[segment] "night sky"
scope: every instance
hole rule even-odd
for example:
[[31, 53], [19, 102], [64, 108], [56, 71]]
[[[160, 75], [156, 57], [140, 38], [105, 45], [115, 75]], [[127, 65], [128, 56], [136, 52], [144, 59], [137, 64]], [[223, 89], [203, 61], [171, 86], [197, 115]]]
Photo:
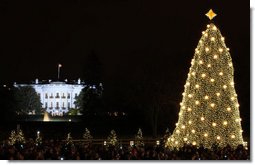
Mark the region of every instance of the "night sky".
[[235, 84], [240, 106], [240, 111], [245, 132], [249, 132], [250, 112], [250, 9], [249, 2], [226, 0], [207, 0], [185, 1], [157, 0], [104, 0], [36, 1], [21, 1], [1, 0], [0, 5], [0, 19], [1, 23], [0, 30], [1, 49], [0, 74], [0, 84], [6, 84], [16, 82], [20, 83], [32, 81], [36, 78], [43, 79], [57, 79], [57, 63], [63, 64], [61, 71], [61, 78], [74, 79], [81, 77], [87, 56], [93, 52], [100, 60], [103, 70], [102, 76], [105, 95], [110, 98], [119, 97], [125, 93], [130, 84], [139, 83], [146, 72], [151, 79], [157, 79], [159, 74], [165, 77], [165, 89], [169, 89], [169, 99], [178, 105], [181, 99], [191, 60], [194, 55], [194, 51], [201, 36], [201, 32], [206, 29], [209, 19], [204, 15], [211, 8], [218, 14], [214, 21], [224, 37], [231, 54], [235, 71]]

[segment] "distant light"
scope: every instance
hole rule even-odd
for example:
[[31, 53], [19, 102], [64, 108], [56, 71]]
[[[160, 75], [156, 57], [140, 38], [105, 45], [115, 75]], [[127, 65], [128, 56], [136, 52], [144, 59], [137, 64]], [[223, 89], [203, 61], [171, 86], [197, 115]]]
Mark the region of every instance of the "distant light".
[[71, 122], [73, 120], [70, 119], [67, 121]]
[[156, 142], [157, 145], [160, 145], [160, 141], [158, 139]]
[[8, 87], [6, 86], [8, 85], [3, 85], [4, 88]]
[[106, 146], [106, 141], [104, 141], [104, 146]]

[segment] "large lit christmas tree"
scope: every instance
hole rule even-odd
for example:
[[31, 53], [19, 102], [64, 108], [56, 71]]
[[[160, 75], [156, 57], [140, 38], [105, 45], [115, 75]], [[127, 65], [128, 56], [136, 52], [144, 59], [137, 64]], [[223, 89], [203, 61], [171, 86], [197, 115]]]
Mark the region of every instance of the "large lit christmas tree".
[[[194, 57], [191, 62], [191, 65], [183, 94], [183, 98], [180, 107], [179, 118], [173, 133], [168, 139], [165, 146], [172, 148], [174, 147], [179, 148], [186, 143], [194, 145], [198, 145], [203, 144], [205, 148], [210, 148], [214, 143], [222, 147], [228, 144], [232, 147], [235, 147], [243, 143], [241, 120], [239, 112], [239, 106], [236, 92], [234, 86], [234, 71], [231, 57], [229, 52], [229, 48], [226, 47], [224, 38], [221, 34], [220, 30], [212, 23], [209, 23], [205, 31], [202, 32], [202, 36], [195, 50]], [[217, 15], [211, 10], [206, 15], [211, 19]]]

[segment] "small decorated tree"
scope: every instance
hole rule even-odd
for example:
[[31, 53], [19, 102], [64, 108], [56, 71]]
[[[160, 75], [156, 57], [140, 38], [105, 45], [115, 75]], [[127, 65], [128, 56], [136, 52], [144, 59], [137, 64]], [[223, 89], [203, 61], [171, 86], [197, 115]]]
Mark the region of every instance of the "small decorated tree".
[[66, 140], [66, 145], [72, 145], [73, 143], [71, 135], [71, 133], [68, 133]]
[[91, 143], [93, 138], [93, 137], [90, 133], [90, 132], [86, 127], [85, 129], [85, 133], [84, 131], [83, 138], [84, 138], [86, 142]]
[[135, 146], [141, 147], [144, 146], [143, 136], [141, 128], [139, 128], [137, 133], [135, 137]]
[[17, 132], [13, 130], [12, 129], [11, 134], [9, 138], [9, 144], [12, 145], [17, 144], [15, 143], [24, 144], [25, 142], [25, 140], [23, 132], [21, 129], [18, 129]]
[[35, 139], [36, 145], [40, 145], [42, 142], [42, 137], [40, 136], [40, 132], [38, 130], [37, 134], [36, 141]]
[[111, 130], [110, 134], [107, 139], [107, 145], [110, 146], [116, 146], [118, 143], [116, 132], [113, 130]]

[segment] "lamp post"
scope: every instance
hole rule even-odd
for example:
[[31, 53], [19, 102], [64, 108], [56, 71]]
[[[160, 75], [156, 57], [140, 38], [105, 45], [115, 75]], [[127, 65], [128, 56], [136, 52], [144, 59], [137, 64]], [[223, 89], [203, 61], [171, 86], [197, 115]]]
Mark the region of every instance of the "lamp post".
[[58, 79], [59, 81], [60, 73], [60, 68], [63, 66], [60, 64], [58, 64]]

